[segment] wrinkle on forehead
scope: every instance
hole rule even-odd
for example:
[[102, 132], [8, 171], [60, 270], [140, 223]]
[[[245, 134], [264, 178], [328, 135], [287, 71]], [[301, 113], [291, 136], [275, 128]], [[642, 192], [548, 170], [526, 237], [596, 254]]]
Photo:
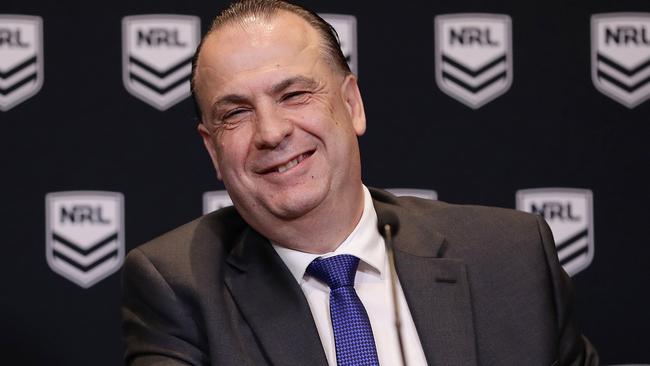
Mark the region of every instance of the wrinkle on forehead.
[[[205, 95], [208, 99], [208, 111], [212, 110], [216, 102], [232, 91], [230, 86], [234, 83], [238, 85], [234, 90], [244, 96], [255, 94], [254, 86], [246, 81], [250, 79], [255, 79], [260, 80], [261, 75], [268, 75], [269, 78], [260, 85], [267, 87], [259, 91], [269, 95], [273, 94], [273, 88], [278, 86], [290, 79], [304, 78], [308, 78], [315, 74], [321, 60], [319, 57], [314, 57], [313, 46], [308, 46], [288, 60], [293, 61], [298, 58], [308, 61], [303, 63], [300, 70], [287, 70], [287, 73], [275, 74], [274, 71], [286, 67], [285, 63], [270, 64], [260, 67], [243, 68], [238, 70], [236, 74], [228, 75], [223, 75], [218, 72], [216, 68], [210, 67], [205, 67], [206, 84], [219, 85], [212, 90], [216, 93]], [[314, 80], [318, 87], [313, 89], [323, 90], [324, 86], [322, 80]]]
[[[308, 69], [313, 70], [319, 62], [326, 59], [323, 54], [320, 36], [305, 20], [294, 14], [282, 11], [269, 17], [259, 16], [253, 16], [242, 19], [235, 23], [225, 24], [208, 36], [197, 62], [197, 88], [201, 89], [210, 84], [214, 86], [218, 84], [222, 86], [235, 75], [224, 73], [232, 64], [236, 65], [237, 78], [245, 78], [248, 72], [270, 70], [295, 64], [298, 59], [306, 61], [303, 66], [309, 65]], [[209, 100], [213, 101], [216, 95], [203, 95]], [[265, 63], [259, 61], [268, 58], [271, 62]], [[255, 50], [263, 52], [256, 54]]]
[[[234, 79], [244, 82], [251, 73], [254, 77], [261, 73], [268, 72], [284, 68], [296, 68], [297, 61], [300, 60], [300, 71], [310, 73], [323, 61], [319, 54], [320, 49], [317, 45], [309, 44], [305, 44], [299, 49], [295, 49], [290, 53], [269, 55], [268, 62], [260, 62], [260, 57], [253, 57], [245, 52], [234, 52], [230, 54], [228, 62], [215, 56], [212, 60], [203, 63], [197, 67], [197, 75], [200, 75], [197, 85], [202, 84], [218, 84], [223, 85], [232, 79]], [[248, 44], [255, 48], [262, 48], [274, 43], [261, 40], [257, 40]], [[238, 65], [234, 71], [230, 66], [234, 64]]]
[[[307, 46], [323, 47], [321, 37], [318, 33], [307, 21], [295, 14], [282, 10], [273, 14], [251, 15], [222, 25], [209, 34], [197, 61], [197, 68], [207, 60], [202, 60], [208, 57], [214, 61], [218, 62], [216, 52], [219, 44], [228, 44], [236, 49], [240, 46], [263, 47], [269, 47], [270, 51], [276, 46], [285, 45], [290, 42], [298, 46], [309, 47]], [[210, 48], [212, 52], [203, 52]], [[207, 56], [206, 53], [213, 53]]]

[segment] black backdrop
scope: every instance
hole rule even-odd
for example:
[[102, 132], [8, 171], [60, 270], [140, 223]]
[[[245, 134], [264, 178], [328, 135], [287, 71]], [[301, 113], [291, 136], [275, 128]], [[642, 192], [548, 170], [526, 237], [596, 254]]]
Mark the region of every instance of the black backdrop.
[[[574, 277], [580, 322], [606, 363], [650, 363], [648, 295], [650, 249], [646, 231], [650, 201], [648, 170], [650, 159], [650, 100], [631, 110], [600, 93], [592, 84], [590, 66], [590, 15], [611, 12], [650, 12], [648, 0], [628, 1], [404, 1], [400, 2], [314, 1], [300, 2], [321, 13], [355, 14], [357, 21], [360, 83], [368, 117], [368, 132], [360, 139], [364, 181], [371, 186], [435, 189], [441, 200], [457, 203], [473, 203], [514, 208], [516, 190], [537, 187], [575, 187], [593, 190], [596, 252], [592, 265]], [[203, 32], [224, 1], [123, 1], [103, 2], [24, 0], [4, 0], [0, 5], [0, 14], [38, 15], [44, 19], [44, 86], [36, 95], [0, 115], [0, 147], [2, 154], [2, 243], [0, 333], [3, 357], [28, 365], [112, 365], [121, 364], [120, 315], [120, 281], [118, 272], [85, 290], [51, 271], [45, 260], [44, 195], [50, 192], [77, 190], [103, 190], [124, 193], [127, 250], [201, 214], [201, 193], [221, 188], [197, 134], [192, 104], [188, 99], [161, 113], [128, 93], [122, 83], [121, 19], [129, 15], [161, 13], [199, 15]], [[472, 12], [507, 14], [512, 17], [514, 76], [510, 91], [474, 111], [443, 93], [435, 84], [433, 19], [435, 15]]]

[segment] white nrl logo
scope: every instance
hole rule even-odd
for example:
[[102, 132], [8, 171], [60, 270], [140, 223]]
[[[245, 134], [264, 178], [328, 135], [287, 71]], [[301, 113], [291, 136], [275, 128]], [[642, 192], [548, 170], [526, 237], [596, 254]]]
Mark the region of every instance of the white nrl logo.
[[357, 41], [357, 24], [356, 17], [352, 15], [338, 14], [317, 14], [321, 17], [335, 29], [339, 37], [342, 52], [345, 57], [352, 72], [356, 75], [358, 75], [358, 64]]
[[402, 188], [386, 188], [386, 192], [387, 191], [397, 196], [409, 196], [432, 200], [437, 200], [438, 198], [437, 192], [433, 190], [424, 189]]
[[226, 190], [218, 190], [214, 191], [208, 191], [203, 194], [203, 215], [217, 210], [223, 207], [232, 206], [233, 204], [231, 198]]
[[200, 21], [198, 17], [179, 15], [140, 15], [123, 17], [123, 81], [127, 90], [133, 95], [161, 111], [165, 110], [188, 97], [190, 92], [191, 61], [200, 39]]
[[650, 13], [609, 13], [593, 15], [591, 20], [592, 46], [592, 79], [596, 88], [604, 94], [629, 108], [633, 108], [650, 98]]
[[38, 93], [43, 83], [43, 43], [42, 19], [36, 16], [14, 15], [0, 15], [0, 111], [7, 111], [17, 105]]
[[436, 83], [442, 91], [471, 108], [477, 109], [508, 91], [512, 82], [513, 74], [512, 61], [511, 20], [508, 15], [492, 14], [448, 14], [435, 17], [435, 47]]
[[554, 237], [560, 263], [568, 274], [572, 276], [585, 269], [591, 264], [594, 256], [594, 234], [592, 192], [585, 189], [561, 188], [522, 189], [516, 193], [517, 209], [543, 216], [551, 229]]
[[53, 271], [84, 288], [88, 288], [116, 271], [121, 267], [124, 256], [124, 228], [123, 197], [122, 193], [112, 192], [82, 191], [48, 193], [46, 197], [46, 253], [47, 263]]

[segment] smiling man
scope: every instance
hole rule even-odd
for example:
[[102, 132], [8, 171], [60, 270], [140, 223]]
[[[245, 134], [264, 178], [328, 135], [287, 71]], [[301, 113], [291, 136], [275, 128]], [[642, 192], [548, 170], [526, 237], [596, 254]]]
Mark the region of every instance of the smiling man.
[[298, 250], [315, 253], [333, 251], [349, 234], [359, 220], [363, 206], [359, 151], [356, 137], [365, 131], [365, 115], [355, 76], [326, 54], [321, 35], [299, 16], [288, 12], [280, 12], [275, 16], [251, 16], [238, 19], [223, 19], [205, 39], [195, 66], [194, 87], [201, 113], [200, 131], [217, 171], [244, 220], [270, 240]]
[[[235, 205], [206, 215], [130, 252], [125, 264], [123, 314], [127, 364], [136, 365], [523, 365], [596, 365], [599, 359], [588, 341], [580, 335], [573, 318], [569, 279], [559, 265], [550, 231], [541, 218], [509, 210], [453, 205], [414, 198], [400, 198], [362, 185], [358, 137], [365, 132], [366, 119], [356, 77], [349, 71], [333, 29], [313, 12], [278, 0], [254, 0], [235, 3], [217, 17], [198, 50], [193, 69], [193, 89], [201, 120], [198, 128], [219, 177], [223, 181]], [[377, 222], [389, 222], [397, 230], [393, 240], [385, 240], [377, 230]]]

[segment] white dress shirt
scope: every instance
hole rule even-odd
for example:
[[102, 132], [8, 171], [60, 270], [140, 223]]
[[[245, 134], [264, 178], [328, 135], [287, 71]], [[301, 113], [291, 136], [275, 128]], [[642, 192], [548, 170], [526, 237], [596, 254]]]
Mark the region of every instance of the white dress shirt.
[[[305, 273], [307, 266], [315, 259], [320, 257], [324, 258], [342, 254], [349, 254], [360, 258], [354, 287], [368, 314], [375, 341], [380, 364], [386, 366], [397, 366], [402, 365], [396, 327], [394, 319], [394, 309], [391, 291], [391, 279], [388, 259], [384, 240], [377, 230], [377, 215], [368, 189], [364, 185], [364, 207], [362, 217], [353, 231], [335, 251], [321, 255], [306, 253], [286, 248], [274, 243], [273, 247], [287, 266], [300, 285], [308, 301], [329, 365], [337, 366], [335, 345], [329, 306], [329, 287], [325, 284]], [[420, 341], [400, 283], [397, 292], [400, 310], [401, 330], [404, 346], [405, 356], [408, 366], [426, 365], [426, 361]]]

